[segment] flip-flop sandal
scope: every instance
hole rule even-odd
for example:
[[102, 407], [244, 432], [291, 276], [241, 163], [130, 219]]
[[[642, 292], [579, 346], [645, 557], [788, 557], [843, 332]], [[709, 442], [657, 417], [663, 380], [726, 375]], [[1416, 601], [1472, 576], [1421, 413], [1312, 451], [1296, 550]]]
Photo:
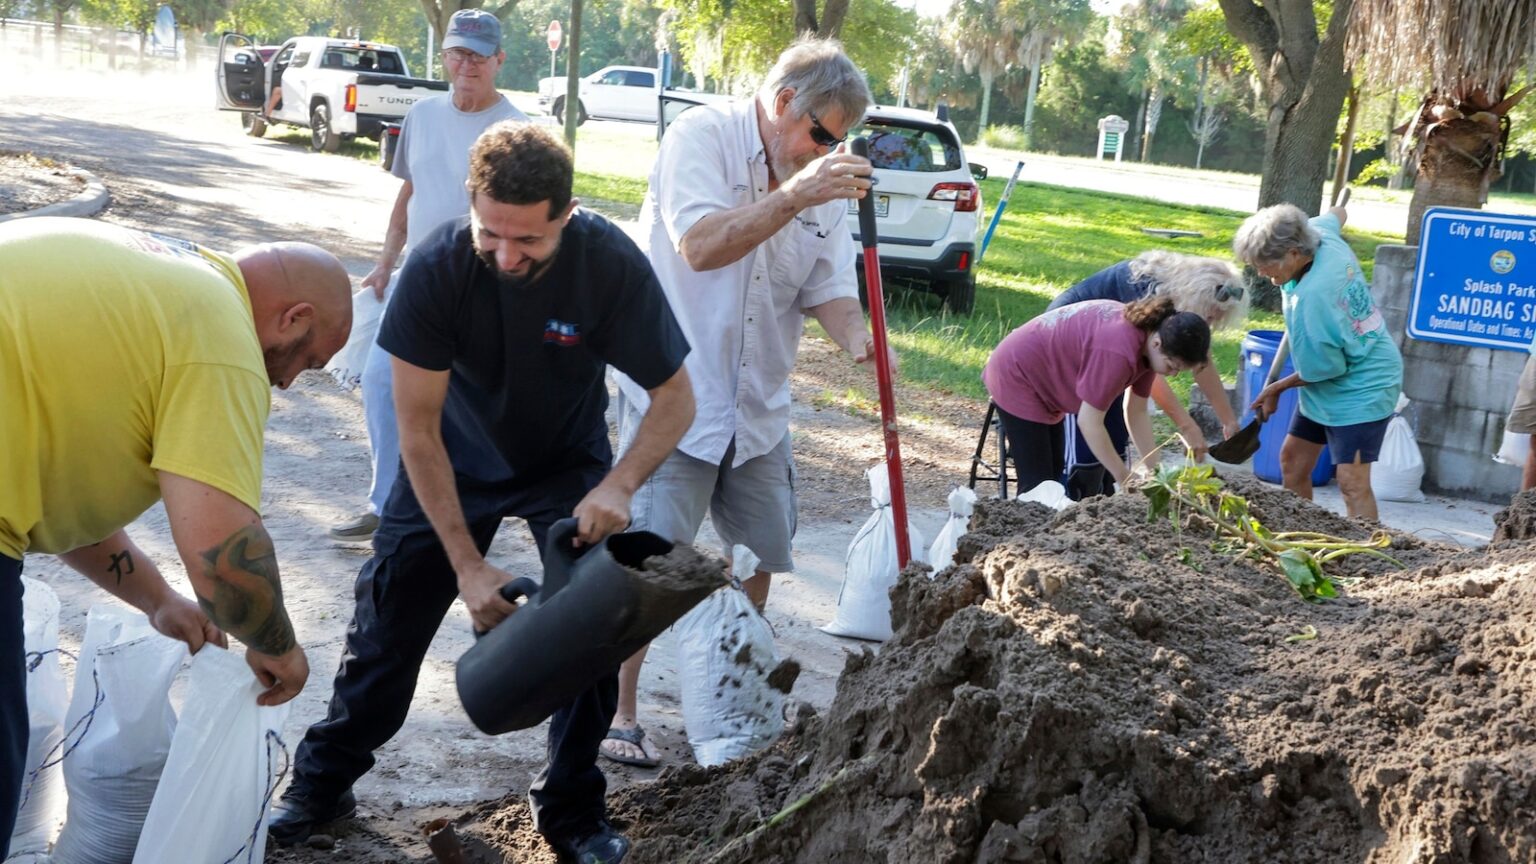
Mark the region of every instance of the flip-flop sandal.
[[[646, 734], [644, 728], [638, 725], [632, 729], [610, 728], [604, 740], [616, 740], [631, 744], [640, 749], [643, 753], [645, 749]], [[605, 749], [600, 747], [599, 752], [605, 758], [616, 763], [645, 768], [653, 768], [658, 766], [662, 760], [658, 757], [650, 757], [646, 756], [634, 757], [614, 754]]]

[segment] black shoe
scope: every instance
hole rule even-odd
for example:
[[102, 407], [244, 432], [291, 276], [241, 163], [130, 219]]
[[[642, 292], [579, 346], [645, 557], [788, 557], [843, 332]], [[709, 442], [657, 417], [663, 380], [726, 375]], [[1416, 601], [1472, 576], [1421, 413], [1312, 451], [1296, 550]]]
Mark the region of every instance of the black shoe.
[[574, 842], [546, 838], [557, 853], [561, 861], [573, 864], [619, 864], [624, 861], [630, 848], [630, 841], [605, 820], [600, 822], [596, 831]]
[[349, 788], [337, 798], [329, 801], [291, 790], [273, 805], [269, 813], [268, 832], [270, 837], [280, 845], [287, 846], [306, 841], [319, 827], [328, 823], [351, 817], [356, 813], [357, 803], [353, 793]]

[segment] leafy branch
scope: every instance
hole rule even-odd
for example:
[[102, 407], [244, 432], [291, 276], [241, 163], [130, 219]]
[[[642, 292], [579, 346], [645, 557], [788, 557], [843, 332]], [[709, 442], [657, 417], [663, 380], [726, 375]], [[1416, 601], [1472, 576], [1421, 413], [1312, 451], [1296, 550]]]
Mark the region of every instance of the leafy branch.
[[1163, 466], [1139, 488], [1149, 498], [1149, 522], [1168, 517], [1180, 531], [1186, 518], [1206, 523], [1228, 541], [1227, 550], [1239, 556], [1255, 557], [1277, 568], [1303, 599], [1314, 602], [1337, 596], [1336, 582], [1325, 571], [1323, 566], [1351, 554], [1373, 555], [1401, 567], [1402, 563], [1379, 550], [1388, 548], [1392, 539], [1384, 532], [1375, 532], [1368, 541], [1350, 540], [1312, 531], [1273, 532], [1251, 514], [1247, 500], [1225, 490], [1212, 465], [1189, 464], [1181, 467]]

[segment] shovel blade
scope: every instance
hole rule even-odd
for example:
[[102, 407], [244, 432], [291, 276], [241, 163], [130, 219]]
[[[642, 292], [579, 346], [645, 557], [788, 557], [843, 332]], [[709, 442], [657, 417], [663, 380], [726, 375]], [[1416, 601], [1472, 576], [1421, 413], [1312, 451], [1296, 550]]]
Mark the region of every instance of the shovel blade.
[[1255, 454], [1260, 446], [1259, 436], [1263, 421], [1255, 418], [1235, 435], [1209, 448], [1208, 454], [1218, 461], [1229, 464], [1240, 464]]

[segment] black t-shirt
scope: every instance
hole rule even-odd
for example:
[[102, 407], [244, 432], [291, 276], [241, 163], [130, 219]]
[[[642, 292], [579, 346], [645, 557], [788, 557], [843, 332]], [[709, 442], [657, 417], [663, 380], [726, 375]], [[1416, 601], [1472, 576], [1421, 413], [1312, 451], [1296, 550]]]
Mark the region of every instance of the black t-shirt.
[[1130, 261], [1123, 261], [1088, 277], [1065, 290], [1050, 302], [1047, 309], [1052, 310], [1068, 305], [1089, 300], [1110, 300], [1123, 303], [1131, 303], [1148, 295], [1153, 287], [1150, 282], [1133, 280]]
[[649, 390], [669, 380], [682, 365], [689, 347], [647, 259], [630, 238], [603, 217], [578, 209], [562, 232], [560, 248], [548, 271], [531, 285], [504, 285], [473, 249], [468, 217], [438, 226], [409, 254], [378, 335], [379, 345], [395, 357], [427, 370], [452, 370], [443, 421], [444, 440], [456, 472], [483, 480], [531, 480], [576, 468], [610, 465], [612, 457], [604, 414], [608, 402], [604, 366], [611, 364]]

